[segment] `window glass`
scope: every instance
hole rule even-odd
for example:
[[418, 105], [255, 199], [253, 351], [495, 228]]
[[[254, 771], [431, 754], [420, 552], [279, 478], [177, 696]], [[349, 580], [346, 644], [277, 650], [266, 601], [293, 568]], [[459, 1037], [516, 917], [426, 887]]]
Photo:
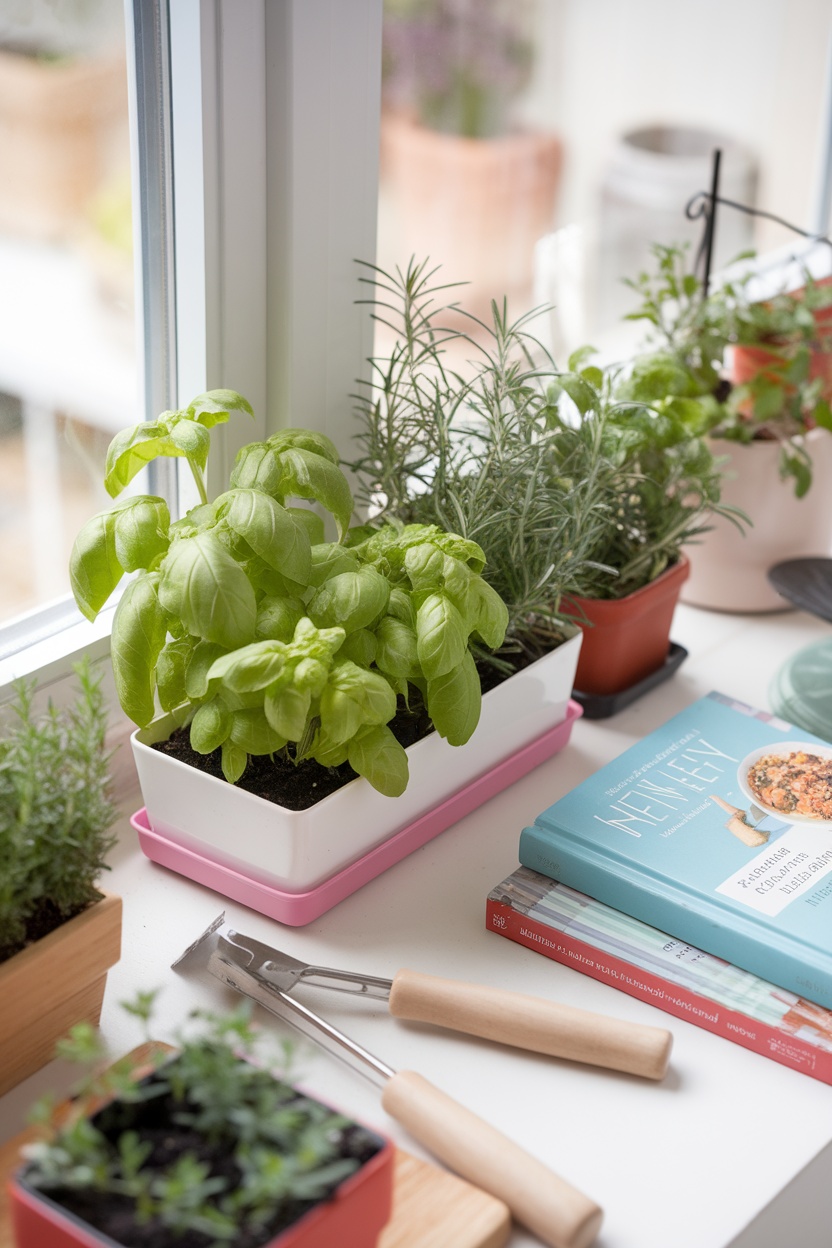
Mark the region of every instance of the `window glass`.
[[120, 0], [10, 0], [0, 7], [0, 291], [0, 577], [0, 622], [69, 593], [68, 558], [74, 536], [85, 519], [109, 502], [101, 482], [106, 448], [115, 431], [139, 419], [134, 333], [130, 171], [123, 5]]
[[[504, 0], [385, 0], [382, 131], [378, 258], [383, 269], [430, 255], [448, 280], [471, 283], [456, 295], [472, 313], [489, 316], [489, 300], [508, 295], [513, 315], [545, 302], [557, 306], [546, 326], [557, 357], [583, 343], [615, 340], [634, 299], [622, 282], [650, 262], [650, 244], [689, 241], [695, 252], [703, 222], [686, 220], [685, 205], [692, 195], [709, 188], [713, 149], [722, 149], [721, 194], [811, 229], [824, 134], [824, 89], [832, 16], [827, 0], [732, 0]], [[724, 264], [747, 247], [770, 251], [796, 236], [724, 206], [718, 212], [714, 264]]]

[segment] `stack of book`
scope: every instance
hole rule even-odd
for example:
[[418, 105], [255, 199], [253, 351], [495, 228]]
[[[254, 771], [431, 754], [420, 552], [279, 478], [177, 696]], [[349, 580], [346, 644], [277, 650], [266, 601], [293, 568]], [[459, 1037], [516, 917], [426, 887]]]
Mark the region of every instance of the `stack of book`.
[[491, 891], [487, 904], [487, 928], [780, 1062], [832, 1084], [832, 746], [769, 715], [713, 693], [676, 716], [543, 812], [520, 837], [520, 868]]

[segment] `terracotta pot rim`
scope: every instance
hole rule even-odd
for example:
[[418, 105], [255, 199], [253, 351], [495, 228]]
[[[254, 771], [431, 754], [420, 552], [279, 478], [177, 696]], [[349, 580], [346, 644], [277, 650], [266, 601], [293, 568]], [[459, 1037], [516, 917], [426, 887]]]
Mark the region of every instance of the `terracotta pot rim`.
[[640, 588], [620, 598], [612, 599], [591, 598], [571, 595], [564, 599], [564, 603], [573, 603], [582, 607], [589, 606], [595, 612], [608, 612], [614, 614], [622, 612], [636, 612], [649, 606], [651, 599], [657, 595], [671, 592], [690, 575], [690, 560], [681, 552], [678, 559], [670, 565], [656, 578]]

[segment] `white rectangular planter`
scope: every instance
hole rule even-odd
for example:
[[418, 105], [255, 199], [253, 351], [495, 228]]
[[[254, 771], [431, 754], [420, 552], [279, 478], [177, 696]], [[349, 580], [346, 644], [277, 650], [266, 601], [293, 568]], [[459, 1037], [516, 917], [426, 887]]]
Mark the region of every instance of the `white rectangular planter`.
[[565, 719], [582, 639], [578, 630], [559, 648], [483, 695], [481, 721], [467, 745], [453, 748], [435, 733], [407, 748], [411, 779], [403, 796], [386, 798], [360, 777], [303, 811], [291, 811], [152, 749], [152, 743], [165, 740], [175, 726], [174, 715], [165, 716], [133, 734], [131, 740], [148, 818], [153, 830], [172, 842], [270, 886], [296, 893], [312, 889], [392, 836]]

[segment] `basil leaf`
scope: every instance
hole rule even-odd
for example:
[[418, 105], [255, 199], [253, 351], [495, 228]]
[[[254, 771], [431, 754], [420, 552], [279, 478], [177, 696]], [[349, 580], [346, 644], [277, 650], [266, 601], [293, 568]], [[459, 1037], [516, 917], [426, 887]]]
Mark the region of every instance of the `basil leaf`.
[[245, 771], [248, 763], [248, 756], [246, 751], [230, 741], [226, 741], [222, 746], [222, 770], [226, 780], [230, 783], [234, 784], [241, 778]]
[[404, 561], [407, 573], [414, 590], [428, 590], [441, 588], [443, 581], [444, 557], [441, 551], [431, 543], [424, 543], [410, 548], [405, 552]]
[[123, 570], [117, 555], [115, 537], [115, 518], [111, 512], [103, 512], [93, 517], [83, 525], [76, 538], [72, 549], [69, 566], [71, 587], [78, 606], [87, 619], [93, 621], [122, 578]]
[[420, 666], [428, 682], [454, 669], [462, 662], [467, 646], [467, 633], [462, 616], [456, 606], [443, 594], [429, 594], [418, 610], [416, 623], [417, 651]]
[[158, 457], [182, 456], [184, 452], [173, 443], [165, 417], [174, 415], [166, 412], [157, 422], [144, 422], [116, 434], [109, 446], [106, 459], [104, 485], [110, 495], [115, 498], [145, 465]]
[[233, 693], [249, 693], [264, 689], [280, 676], [285, 666], [286, 647], [279, 641], [261, 641], [245, 646], [217, 659], [208, 672], [208, 680], [216, 680]]
[[167, 504], [163, 499], [152, 496], [140, 496], [126, 500], [115, 515], [114, 524], [115, 547], [118, 561], [126, 572], [149, 568], [156, 559], [167, 551], [170, 543], [169, 533], [170, 517]]
[[219, 697], [216, 697], [209, 702], [198, 708], [191, 723], [190, 730], [190, 744], [194, 751], [202, 755], [208, 755], [221, 746], [229, 737], [231, 730], [232, 716]]
[[170, 436], [171, 442], [188, 460], [193, 462], [204, 472], [210, 449], [210, 435], [207, 429], [191, 420], [181, 419], [171, 426]]
[[348, 633], [370, 626], [384, 611], [389, 598], [389, 582], [372, 567], [364, 566], [356, 572], [343, 572], [326, 581], [308, 603], [308, 614], [317, 627], [341, 627]]
[[150, 723], [155, 713], [154, 690], [154, 672], [157, 659], [165, 643], [167, 632], [164, 613], [158, 594], [159, 574], [141, 574], [128, 583], [120, 599], [114, 615], [111, 639], [111, 658], [116, 690], [120, 705], [131, 720], [142, 728]]
[[473, 609], [473, 629], [489, 649], [496, 650], [503, 644], [509, 620], [509, 614], [507, 606], [493, 587], [483, 580], [478, 580], [473, 583], [471, 592], [474, 598]]
[[232, 411], [242, 411], [254, 417], [253, 408], [244, 397], [230, 389], [215, 389], [197, 396], [184, 411], [184, 415], [208, 429], [218, 424], [227, 422]]
[[305, 734], [311, 702], [311, 692], [298, 689], [291, 684], [284, 687], [267, 692], [264, 707], [266, 717], [273, 730], [285, 739], [300, 742]]
[[387, 608], [387, 614], [401, 621], [412, 628], [415, 628], [415, 612], [410, 593], [401, 587], [392, 587]]
[[261, 707], [236, 711], [231, 718], [231, 728], [230, 737], [232, 742], [251, 755], [259, 756], [273, 754], [285, 746], [286, 738], [274, 730]]
[[237, 489], [229, 493], [230, 503], [226, 515], [227, 523], [273, 569], [299, 583], [308, 584], [311, 566], [311, 546], [305, 529], [293, 519], [277, 501], [262, 491], [253, 489]]
[[268, 443], [279, 452], [291, 448], [299, 448], [320, 456], [337, 466], [340, 462], [340, 456], [334, 443], [325, 434], [314, 431], [295, 428], [288, 428], [279, 431], [269, 437]]
[[394, 716], [396, 709], [396, 694], [381, 674], [367, 671], [348, 660], [333, 667], [320, 699], [320, 715], [322, 726], [332, 741], [337, 744], [349, 741], [365, 725], [386, 723]]
[[338, 543], [330, 543], [322, 542], [311, 546], [311, 568], [309, 582], [311, 586], [319, 587], [331, 578], [344, 572], [356, 572], [360, 566], [357, 557]]
[[246, 644], [253, 637], [256, 619], [256, 604], [254, 591], [245, 573], [213, 533], [208, 532], [174, 542], [161, 567], [160, 599], [164, 608], [183, 621], [190, 633], [232, 649]]
[[177, 639], [167, 643], [160, 652], [156, 664], [156, 682], [158, 698], [162, 709], [167, 712], [174, 710], [188, 700], [185, 681], [186, 670], [194, 652], [194, 647], [191, 639]]
[[348, 755], [349, 763], [358, 774], [364, 776], [375, 789], [388, 797], [397, 797], [403, 793], [408, 783], [409, 771], [406, 752], [388, 727], [380, 725], [360, 735], [350, 743]]
[[287, 512], [295, 521], [303, 526], [312, 546], [325, 542], [325, 528], [323, 520], [315, 511], [305, 507], [286, 507]]
[[290, 447], [279, 452], [281, 476], [278, 488], [281, 498], [292, 497], [317, 501], [334, 517], [340, 539], [348, 528], [353, 508], [353, 499], [346, 478], [337, 465], [321, 455], [300, 447]]
[[281, 467], [278, 455], [266, 442], [249, 444], [241, 449], [236, 456], [235, 465], [230, 476], [231, 487], [258, 489], [282, 502], [279, 488], [281, 479]]
[[419, 673], [419, 663], [415, 630], [400, 620], [388, 615], [381, 620], [375, 631], [378, 647], [375, 658], [378, 668], [385, 673], [396, 677], [405, 678]]
[[427, 699], [428, 712], [438, 733], [453, 746], [463, 745], [469, 740], [479, 722], [482, 696], [480, 680], [473, 657], [470, 652], [466, 651], [462, 663], [451, 671], [428, 682]]
[[186, 668], [185, 677], [185, 689], [187, 697], [191, 700], [203, 699], [209, 691], [209, 672], [214, 662], [227, 652], [225, 648], [215, 643], [200, 640], [195, 647]]
[[261, 639], [276, 640], [287, 643], [292, 641], [297, 623], [306, 615], [306, 608], [300, 599], [292, 596], [268, 596], [262, 600], [258, 606], [255, 629], [256, 636]]
[[375, 658], [377, 650], [377, 641], [373, 633], [366, 629], [361, 629], [348, 635], [339, 651], [339, 656], [351, 660], [360, 666], [370, 668]]

